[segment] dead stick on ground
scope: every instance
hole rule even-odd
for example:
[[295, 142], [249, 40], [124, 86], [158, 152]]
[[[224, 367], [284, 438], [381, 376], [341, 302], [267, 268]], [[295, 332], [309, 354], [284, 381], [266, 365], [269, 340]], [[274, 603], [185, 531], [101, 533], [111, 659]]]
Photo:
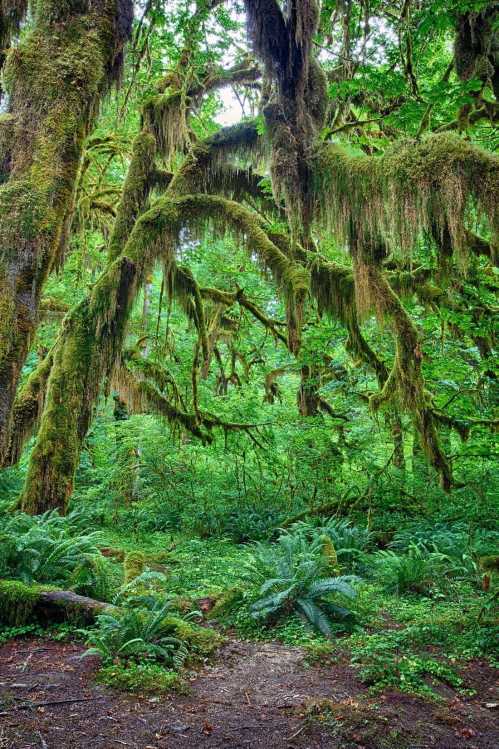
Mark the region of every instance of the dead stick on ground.
[[308, 724], [305, 724], [299, 728], [292, 736], [286, 738], [286, 741], [289, 741], [295, 738], [306, 729], [307, 725]]
[[23, 705], [17, 705], [16, 708], [19, 709], [28, 709], [61, 704], [68, 704], [82, 702], [87, 702], [102, 699], [102, 697], [93, 697], [91, 698], [80, 698], [60, 700], [48, 701], [36, 703], [27, 703]]

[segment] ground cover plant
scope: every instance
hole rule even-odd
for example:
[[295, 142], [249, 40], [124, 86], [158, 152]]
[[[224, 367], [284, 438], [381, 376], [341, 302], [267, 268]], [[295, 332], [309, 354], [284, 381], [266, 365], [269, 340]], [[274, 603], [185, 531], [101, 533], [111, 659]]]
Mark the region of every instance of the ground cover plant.
[[[492, 724], [499, 699], [492, 687], [499, 662], [499, 528], [497, 302], [498, 278], [498, 8], [485, 0], [321, 0], [65, 0], [2, 0], [0, 8], [0, 647], [8, 678], [0, 674], [0, 746], [100, 746], [113, 739], [130, 746], [241, 745], [250, 724], [256, 747], [302, 745], [387, 749], [396, 744], [489, 747], [499, 743]], [[97, 698], [103, 709], [95, 722], [85, 712]], [[107, 720], [117, 722], [114, 737], [104, 732]]]

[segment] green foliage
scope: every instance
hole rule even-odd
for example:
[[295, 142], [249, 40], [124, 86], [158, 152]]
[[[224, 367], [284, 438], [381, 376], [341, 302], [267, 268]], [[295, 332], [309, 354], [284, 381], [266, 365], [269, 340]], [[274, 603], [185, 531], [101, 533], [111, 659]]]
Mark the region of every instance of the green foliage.
[[102, 614], [97, 618], [97, 628], [90, 632], [87, 642], [91, 647], [86, 651], [86, 655], [100, 655], [104, 663], [111, 663], [114, 659], [139, 661], [143, 659], [154, 661], [178, 669], [182, 667], [188, 656], [187, 644], [177, 636], [175, 622], [166, 617], [172, 610], [171, 602], [163, 603], [158, 602], [149, 609], [129, 608], [124, 610]]
[[203, 512], [194, 517], [189, 525], [192, 532], [203, 538], [218, 536], [225, 536], [237, 543], [267, 539], [272, 536], [278, 526], [282, 516], [277, 510], [267, 509], [261, 510], [251, 509], [239, 506], [223, 508]]
[[66, 585], [78, 592], [94, 596], [104, 601], [110, 594], [110, 581], [108, 564], [97, 547], [98, 533], [81, 534], [73, 524], [71, 516], [64, 518], [52, 511], [40, 516], [31, 516], [21, 513], [5, 517], [1, 533], [0, 562], [0, 576], [19, 579], [26, 583], [50, 583], [56, 585]]
[[426, 677], [431, 677], [433, 683], [443, 683], [458, 689], [462, 687], [463, 681], [453, 668], [427, 656], [413, 656], [401, 655], [395, 658], [390, 658], [390, 654], [380, 648], [370, 652], [359, 652], [354, 661], [358, 658], [363, 660], [363, 664], [359, 671], [362, 681], [370, 687], [372, 692], [377, 693], [387, 689], [394, 689], [433, 698], [438, 696], [432, 688], [425, 681]]
[[410, 547], [407, 554], [398, 556], [395, 552], [385, 550], [378, 552], [376, 561], [377, 567], [377, 574], [387, 589], [400, 595], [407, 593], [429, 594], [444, 570], [444, 558], [442, 554], [425, 552], [414, 546]]
[[354, 618], [350, 610], [332, 600], [334, 598], [342, 600], [355, 598], [356, 593], [351, 583], [356, 579], [351, 576], [326, 576], [330, 571], [330, 560], [323, 555], [323, 544], [320, 538], [309, 544], [301, 535], [282, 535], [276, 545], [270, 548], [262, 546], [256, 549], [254, 559], [247, 572], [252, 584], [259, 584], [258, 597], [251, 605], [250, 610], [255, 619], [271, 623], [293, 612], [299, 615], [326, 636], [331, 637], [334, 631], [348, 630], [353, 626]]
[[[47, 273], [41, 317], [22, 376], [9, 455], [20, 463], [0, 472], [0, 578], [1, 615], [13, 634], [27, 634], [38, 583], [61, 585], [120, 606], [101, 617], [88, 642], [108, 663], [101, 674], [105, 684], [144, 691], [177, 683], [171, 669], [214, 652], [218, 635], [179, 616], [180, 598], [190, 610], [201, 597], [217, 600], [211, 616], [241, 636], [308, 646], [316, 660], [334, 651], [333, 632], [354, 631], [341, 645], [351, 650], [366, 681], [376, 688], [393, 687], [424, 693], [428, 677], [460, 687], [443, 657], [494, 659], [497, 646], [498, 448], [491, 429], [497, 421], [497, 250], [489, 217], [495, 209], [493, 168], [497, 146], [497, 102], [491, 82], [477, 70], [459, 78], [459, 57], [453, 50], [457, 16], [486, 7], [487, 2], [413, 3], [402, 19], [388, 3], [325, 3], [315, 39], [329, 84], [328, 120], [313, 144], [304, 143], [303, 178], [296, 187], [322, 185], [323, 214], [311, 216], [313, 242], [289, 241], [296, 214], [276, 196], [267, 153], [274, 134], [260, 107], [260, 81], [231, 83], [244, 110], [240, 125], [220, 132], [223, 95], [215, 78], [233, 63], [247, 65], [249, 49], [237, 5], [193, 8], [150, 3], [124, 70], [125, 86], [87, 116], [78, 101], [97, 101], [97, 81], [107, 76], [99, 64], [88, 81], [81, 75], [98, 38], [80, 54], [81, 21], [36, 45], [39, 33], [32, 18], [11, 51], [4, 79], [19, 88], [12, 98], [38, 128], [35, 190], [9, 184], [9, 157], [0, 164], [4, 209], [19, 208], [12, 228], [0, 226], [7, 253], [20, 246], [17, 228], [33, 240], [47, 234], [46, 258], [60, 252], [60, 271]], [[422, 370], [425, 417], [434, 411], [442, 450], [453, 467], [454, 486], [445, 494], [420, 447], [418, 431], [400, 398], [391, 398], [376, 416], [370, 408], [387, 382], [405, 336], [392, 336], [390, 325], [403, 318], [418, 340], [408, 353]], [[383, 261], [383, 276], [401, 299], [395, 315], [369, 296], [359, 263], [360, 236], [372, 256], [384, 252], [373, 229], [394, 247]], [[9, 514], [23, 483], [37, 430], [30, 496], [55, 504], [75, 487], [71, 516]], [[39, 427], [54, 346], [69, 330], [72, 343], [59, 351], [45, 422]], [[11, 154], [10, 137], [12, 115], [2, 116], [0, 151]], [[132, 362], [140, 388], [119, 377], [120, 359]], [[162, 420], [148, 394], [185, 417]], [[69, 237], [60, 236], [60, 218], [75, 202]], [[100, 542], [124, 554], [124, 565], [99, 553]], [[69, 101], [59, 100], [74, 71], [79, 75]], [[16, 146], [16, 168], [32, 153], [21, 141]], [[29, 111], [31, 88], [44, 115], [36, 120]], [[174, 266], [180, 261], [191, 285], [182, 288]], [[125, 253], [128, 275], [108, 263]], [[97, 118], [97, 126], [82, 145], [86, 122]], [[43, 190], [50, 191], [53, 211], [43, 211]], [[108, 390], [123, 398], [118, 416]], [[200, 423], [207, 417], [228, 425], [209, 428]], [[325, 150], [328, 163], [310, 157]], [[80, 305], [61, 325], [62, 313]], [[274, 543], [281, 526], [292, 528]], [[309, 102], [297, 110], [315, 114]], [[51, 158], [53, 148], [70, 159]], [[294, 138], [284, 138], [283, 157]], [[276, 90], [262, 97], [273, 105]], [[220, 147], [227, 134], [236, 141]]]
[[474, 554], [481, 556], [493, 551], [499, 544], [499, 535], [497, 531], [474, 527], [474, 525], [462, 522], [452, 523], [434, 523], [420, 521], [416, 523], [411, 523], [396, 532], [390, 545], [393, 549], [405, 551], [411, 546], [417, 546], [428, 551], [437, 551], [450, 557], [460, 558], [466, 553]]
[[43, 636], [46, 634], [46, 630], [41, 626], [33, 624], [21, 624], [23, 625], [9, 626], [0, 625], [0, 646], [11, 640], [28, 636]]

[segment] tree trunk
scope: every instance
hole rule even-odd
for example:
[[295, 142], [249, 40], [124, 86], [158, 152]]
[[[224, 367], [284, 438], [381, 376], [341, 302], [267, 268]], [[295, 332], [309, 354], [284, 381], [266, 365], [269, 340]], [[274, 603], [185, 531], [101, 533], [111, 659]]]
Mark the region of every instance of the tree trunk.
[[4, 80], [10, 97], [9, 112], [3, 119], [0, 137], [0, 159], [3, 182], [0, 195], [0, 465], [8, 448], [13, 403], [21, 371], [37, 325], [40, 297], [44, 283], [51, 270], [61, 262], [64, 249], [64, 228], [72, 198], [84, 140], [93, 124], [100, 100], [119, 71], [124, 43], [130, 32], [133, 9], [132, 0], [100, 0], [91, 3], [80, 0], [67, 0], [63, 4], [55, 0], [39, 0], [32, 29], [9, 54], [4, 69]]
[[390, 423], [394, 449], [393, 460], [393, 465], [402, 471], [404, 471], [406, 466], [404, 450], [404, 435], [400, 415], [395, 413], [390, 415], [389, 422]]
[[320, 387], [320, 370], [316, 367], [307, 365], [303, 365], [301, 369], [301, 382], [297, 397], [299, 413], [304, 417], [315, 416], [319, 413], [320, 401], [319, 389]]

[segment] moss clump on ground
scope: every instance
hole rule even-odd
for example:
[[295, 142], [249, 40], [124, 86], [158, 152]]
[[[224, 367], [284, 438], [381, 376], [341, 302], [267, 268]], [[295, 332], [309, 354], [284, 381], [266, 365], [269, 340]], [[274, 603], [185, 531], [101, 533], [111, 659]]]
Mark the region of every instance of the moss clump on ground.
[[124, 579], [126, 584], [138, 577], [144, 572], [146, 561], [146, 557], [143, 551], [132, 551], [125, 554], [124, 565]]
[[25, 624], [33, 617], [34, 610], [39, 599], [40, 591], [40, 587], [36, 585], [28, 585], [20, 581], [6, 580], [0, 580], [0, 623], [12, 626], [17, 626]]
[[215, 619], [234, 612], [239, 609], [243, 602], [244, 592], [243, 588], [237, 586], [229, 588], [218, 596], [214, 605], [209, 614], [209, 619]]
[[137, 664], [130, 663], [126, 665], [113, 665], [101, 668], [97, 676], [97, 681], [102, 684], [120, 690], [132, 692], [140, 692], [150, 694], [160, 694], [175, 691], [184, 691], [182, 680], [177, 672], [165, 669], [156, 664], [144, 663]]
[[224, 638], [217, 632], [206, 627], [201, 627], [174, 616], [170, 616], [166, 618], [165, 623], [172, 627], [176, 636], [187, 644], [191, 658], [196, 659], [205, 657], [213, 654], [216, 649], [222, 644]]

